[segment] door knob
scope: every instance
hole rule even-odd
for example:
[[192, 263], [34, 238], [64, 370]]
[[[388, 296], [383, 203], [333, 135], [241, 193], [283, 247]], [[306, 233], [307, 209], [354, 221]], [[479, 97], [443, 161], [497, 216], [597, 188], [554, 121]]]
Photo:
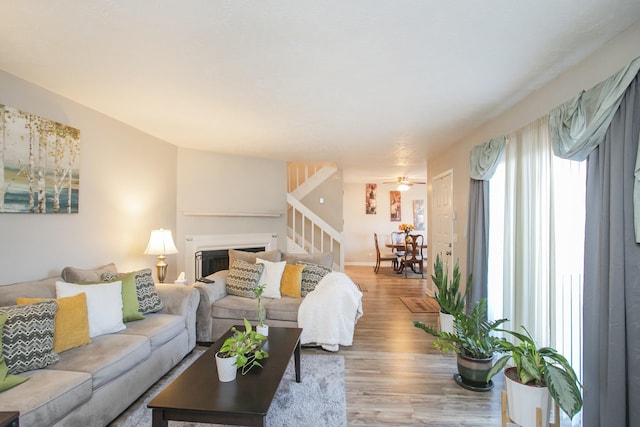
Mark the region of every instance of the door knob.
[[452, 251], [446, 251], [445, 254], [449, 256], [452, 255]]

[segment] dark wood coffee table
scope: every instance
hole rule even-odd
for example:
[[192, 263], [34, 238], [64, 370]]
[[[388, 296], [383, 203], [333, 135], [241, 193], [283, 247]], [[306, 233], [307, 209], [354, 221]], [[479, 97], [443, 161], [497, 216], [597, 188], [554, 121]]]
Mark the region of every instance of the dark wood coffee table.
[[[303, 329], [270, 327], [268, 339], [263, 347], [269, 354], [268, 358], [262, 361], [263, 368], [256, 367], [243, 376], [239, 371], [235, 382], [219, 382], [215, 360], [215, 354], [232, 331], [229, 331], [213, 344], [209, 349], [151, 401], [147, 406], [152, 409], [153, 427], [166, 427], [169, 420], [253, 426], [264, 426], [268, 410], [292, 355], [294, 356], [296, 381], [300, 383], [300, 336]], [[235, 327], [243, 330], [244, 326]]]

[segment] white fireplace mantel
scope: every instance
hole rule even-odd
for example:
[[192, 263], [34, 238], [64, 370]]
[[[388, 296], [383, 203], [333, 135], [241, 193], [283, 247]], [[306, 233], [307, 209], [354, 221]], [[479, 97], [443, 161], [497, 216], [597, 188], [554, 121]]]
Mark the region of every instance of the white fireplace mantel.
[[185, 236], [185, 271], [187, 280], [191, 283], [195, 283], [195, 254], [200, 251], [215, 250], [238, 249], [256, 247], [263, 247], [267, 250], [274, 250], [278, 248], [277, 239], [277, 233], [246, 233], [242, 234], [219, 234], [197, 235], [189, 235]]

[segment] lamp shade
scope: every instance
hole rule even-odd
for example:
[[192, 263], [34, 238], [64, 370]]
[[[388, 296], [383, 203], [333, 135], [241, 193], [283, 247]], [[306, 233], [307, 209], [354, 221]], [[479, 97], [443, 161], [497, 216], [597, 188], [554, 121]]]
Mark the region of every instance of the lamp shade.
[[174, 254], [178, 252], [173, 240], [171, 230], [158, 229], [160, 230], [152, 230], [149, 241], [148, 245], [144, 253], [151, 255], [159, 255]]
[[398, 185], [397, 190], [403, 192], [401, 191], [405, 191], [409, 190], [410, 186], [408, 184], [402, 183]]

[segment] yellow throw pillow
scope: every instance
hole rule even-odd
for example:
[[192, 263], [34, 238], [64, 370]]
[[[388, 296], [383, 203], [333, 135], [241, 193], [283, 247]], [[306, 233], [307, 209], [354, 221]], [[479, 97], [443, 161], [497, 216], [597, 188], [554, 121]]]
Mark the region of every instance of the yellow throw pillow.
[[292, 297], [301, 298], [301, 288], [302, 272], [305, 266], [303, 265], [296, 265], [286, 264], [282, 275], [280, 291], [282, 296], [288, 296]]
[[[90, 343], [89, 333], [88, 312], [85, 293], [79, 293], [77, 295], [55, 299], [58, 304], [58, 308], [55, 318], [54, 341], [54, 352], [58, 353]], [[48, 300], [43, 298], [17, 298], [16, 302], [19, 306]]]

